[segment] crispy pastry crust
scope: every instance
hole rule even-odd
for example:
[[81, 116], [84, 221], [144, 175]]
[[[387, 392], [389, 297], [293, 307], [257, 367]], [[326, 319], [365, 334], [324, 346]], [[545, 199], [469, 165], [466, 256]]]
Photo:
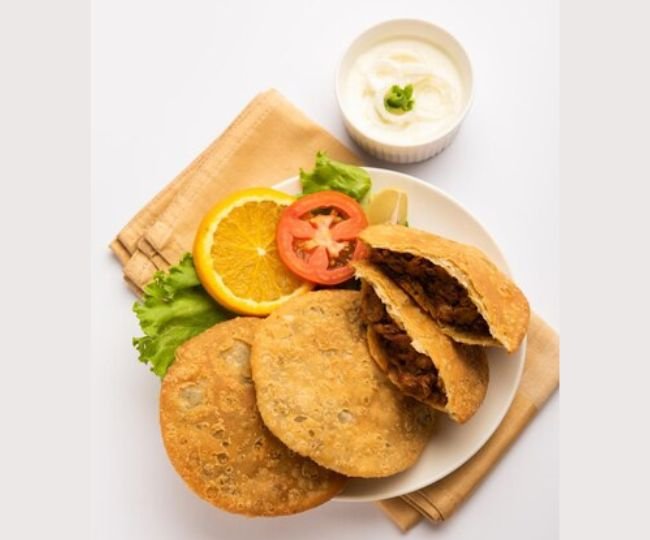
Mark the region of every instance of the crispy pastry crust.
[[251, 358], [252, 372], [256, 390], [258, 407], [266, 426], [290, 448], [323, 466], [349, 476], [360, 477], [385, 477], [404, 470], [414, 464], [433, 434], [435, 411], [400, 392], [376, 366], [368, 352], [364, 327], [360, 318], [360, 292], [345, 290], [321, 290], [296, 297], [277, 309], [263, 321], [255, 337]]
[[303, 511], [323, 503], [341, 491], [347, 481], [345, 477], [321, 467], [312, 461], [293, 452], [272, 435], [264, 425], [256, 408], [254, 387], [251, 379], [249, 357], [253, 338], [261, 323], [260, 319], [240, 317], [216, 325], [190, 340], [178, 349], [175, 361], [163, 380], [160, 396], [160, 421], [163, 440], [171, 463], [184, 481], [197, 495], [221, 509], [250, 516], [271, 516], [291, 514]]
[[511, 353], [518, 348], [527, 332], [530, 314], [528, 301], [519, 288], [478, 249], [472, 246], [460, 243], [425, 232], [398, 225], [375, 225], [364, 230], [359, 237], [372, 248], [383, 248], [394, 252], [411, 254], [425, 259], [443, 268], [467, 290], [469, 297], [488, 324], [492, 338], [487, 338], [461, 331], [450, 326], [439, 325], [443, 332], [455, 340], [464, 343], [480, 345], [500, 345]]
[[[439, 374], [447, 396], [447, 403], [443, 406], [430, 399], [423, 402], [428, 405], [447, 414], [455, 421], [461, 423], [465, 422], [474, 414], [481, 404], [486, 394], [489, 377], [488, 365], [485, 350], [480, 347], [456, 343], [443, 333], [433, 320], [419, 308], [407, 294], [375, 266], [365, 261], [354, 262], [356, 275], [364, 280], [364, 286], [371, 286], [386, 307], [388, 313], [395, 323], [407, 333], [412, 340], [412, 345], [417, 351], [430, 357]], [[372, 329], [368, 327], [368, 341], [370, 353], [377, 364], [388, 376], [393, 383], [401, 389], [397, 376], [390, 368], [386, 352], [378, 336]]]

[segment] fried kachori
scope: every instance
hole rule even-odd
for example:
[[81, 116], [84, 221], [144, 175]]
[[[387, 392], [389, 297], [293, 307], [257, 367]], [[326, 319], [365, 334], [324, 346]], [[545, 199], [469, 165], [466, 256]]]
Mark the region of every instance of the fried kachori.
[[399, 225], [382, 224], [369, 227], [362, 232], [360, 237], [371, 249], [369, 260], [396, 283], [401, 288], [435, 321], [443, 332], [455, 341], [472, 345], [501, 346], [511, 353], [519, 347], [527, 332], [530, 316], [530, 309], [526, 297], [513, 281], [504, 273], [478, 248], [435, 235], [431, 233]]
[[489, 367], [484, 347], [456, 343], [441, 331], [434, 321], [416, 305], [414, 301], [397, 285], [376, 267], [366, 261], [358, 261], [354, 263], [356, 275], [362, 279], [362, 317], [367, 326], [369, 351], [376, 363], [401, 391], [430, 406], [447, 414], [456, 422], [463, 423], [469, 420], [479, 408], [486, 394], [489, 378]]
[[319, 505], [337, 494], [345, 486], [345, 477], [321, 467], [309, 459], [293, 452], [272, 435], [264, 425], [257, 410], [249, 360], [254, 334], [263, 323], [257, 318], [237, 318], [217, 325], [190, 340], [178, 349], [174, 363], [163, 380], [160, 397], [160, 422], [165, 448], [176, 471], [197, 495], [221, 509], [251, 516], [273, 516], [297, 513]]
[[348, 476], [363, 477], [383, 477], [397, 473], [414, 464], [431, 437], [434, 427], [435, 411], [400, 392], [374, 363], [368, 351], [365, 332], [360, 316], [360, 292], [348, 290], [321, 290], [300, 296], [283, 305], [262, 322], [255, 336], [251, 357], [252, 374], [256, 390], [258, 408], [267, 427], [291, 449], [327, 468]]

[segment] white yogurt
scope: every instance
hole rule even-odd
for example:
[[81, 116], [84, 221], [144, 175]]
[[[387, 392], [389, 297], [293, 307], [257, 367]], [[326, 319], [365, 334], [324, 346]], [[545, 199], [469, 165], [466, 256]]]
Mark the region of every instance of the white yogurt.
[[[455, 64], [443, 50], [426, 41], [413, 38], [395, 38], [377, 44], [358, 57], [348, 72], [343, 95], [346, 112], [351, 120], [368, 136], [388, 144], [418, 144], [430, 141], [450, 129], [462, 113], [465, 100], [465, 92], [460, 74]], [[411, 110], [400, 114], [387, 111], [384, 102], [385, 97], [393, 85], [404, 87], [410, 83], [413, 87], [414, 106]]]

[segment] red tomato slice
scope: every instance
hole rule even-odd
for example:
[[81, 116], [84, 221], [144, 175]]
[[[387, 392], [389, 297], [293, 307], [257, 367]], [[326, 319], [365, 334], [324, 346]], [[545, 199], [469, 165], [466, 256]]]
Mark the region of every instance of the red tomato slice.
[[362, 242], [357, 239], [358, 235], [368, 224], [364, 211], [356, 201], [348, 196], [336, 191], [322, 191], [302, 197], [285, 209], [278, 224], [276, 238], [280, 258], [291, 271], [306, 280], [323, 285], [334, 285], [344, 282], [353, 276], [355, 270], [348, 264], [353, 260], [362, 259], [366, 254], [366, 249]]

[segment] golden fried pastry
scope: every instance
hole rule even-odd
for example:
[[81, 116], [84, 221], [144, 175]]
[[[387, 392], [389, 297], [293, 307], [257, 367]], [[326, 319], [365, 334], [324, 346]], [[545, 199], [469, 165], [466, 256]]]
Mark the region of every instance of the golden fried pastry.
[[338, 493], [345, 486], [345, 477], [321, 467], [310, 460], [291, 451], [266, 429], [256, 408], [255, 394], [250, 372], [250, 350], [255, 332], [262, 323], [256, 318], [238, 318], [215, 325], [178, 348], [176, 359], [163, 380], [160, 397], [160, 422], [165, 448], [176, 471], [197, 495], [214, 505], [228, 511], [251, 516], [274, 516], [301, 512], [325, 502]]
[[456, 341], [469, 344], [502, 346], [509, 352], [516, 351], [527, 332], [530, 315], [529, 304], [520, 289], [477, 248], [440, 237], [433, 234], [398, 225], [376, 225], [365, 229], [359, 237], [371, 247], [370, 261], [376, 265], [403, 289], [438, 324], [442, 331]]
[[367, 326], [368, 345], [372, 357], [389, 378], [400, 390], [437, 410], [445, 412], [456, 422], [463, 423], [472, 417], [483, 401], [487, 390], [489, 375], [486, 354], [482, 347], [456, 343], [442, 332], [431, 318], [420, 309], [404, 291], [373, 265], [364, 260], [353, 263], [357, 277], [362, 278], [361, 303], [362, 317]]
[[254, 340], [251, 358], [252, 374], [256, 389], [258, 408], [267, 427], [290, 448], [323, 466], [348, 476], [365, 477], [383, 477], [402, 471], [415, 463], [431, 436], [434, 423], [434, 410], [401, 393], [377, 367], [369, 355], [364, 329], [360, 316], [360, 292], [346, 290], [323, 290], [303, 295], [287, 302], [262, 322]]

